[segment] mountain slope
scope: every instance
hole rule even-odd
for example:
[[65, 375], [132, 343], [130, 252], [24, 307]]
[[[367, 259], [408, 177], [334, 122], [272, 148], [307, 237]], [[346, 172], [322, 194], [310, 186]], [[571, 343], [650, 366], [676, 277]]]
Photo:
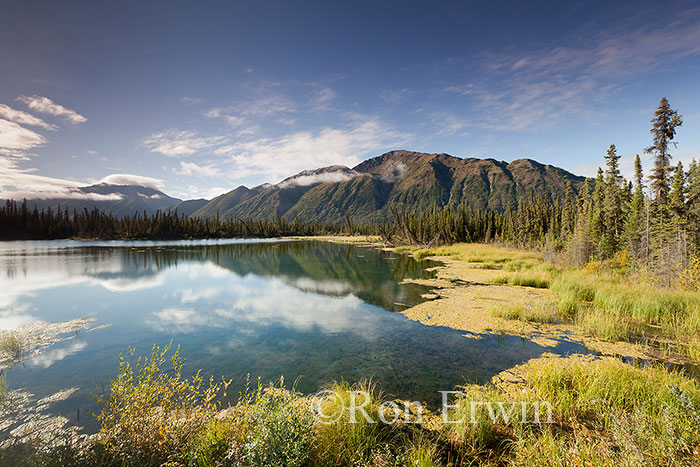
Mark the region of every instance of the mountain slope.
[[182, 201], [171, 208], [170, 209], [174, 211], [176, 210], [179, 215], [191, 216], [195, 211], [201, 208], [209, 202], [209, 200], [202, 198], [200, 199], [195, 199]]
[[271, 218], [277, 216], [320, 222], [340, 222], [346, 213], [354, 220], [360, 222], [374, 222], [391, 218], [391, 209], [410, 212], [428, 209], [434, 206], [458, 205], [464, 201], [477, 208], [501, 211], [510, 207], [516, 207], [519, 199], [534, 196], [552, 202], [564, 195], [569, 180], [577, 191], [586, 179], [561, 169], [528, 159], [521, 159], [508, 163], [492, 159], [460, 158], [444, 154], [429, 154], [406, 151], [393, 151], [365, 161], [353, 168], [336, 166], [304, 171], [275, 185], [263, 185], [250, 190], [242, 186], [213, 200], [192, 215], [199, 216], [212, 216], [218, 212], [224, 217], [240, 217]]

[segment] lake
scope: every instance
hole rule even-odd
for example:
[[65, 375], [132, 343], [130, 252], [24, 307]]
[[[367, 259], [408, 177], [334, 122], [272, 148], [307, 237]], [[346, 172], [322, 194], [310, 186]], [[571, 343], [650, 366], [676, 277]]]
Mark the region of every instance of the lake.
[[180, 347], [190, 374], [201, 368], [204, 373], [233, 379], [231, 394], [244, 388], [246, 375], [268, 381], [284, 376], [288, 386], [295, 382], [298, 390], [308, 394], [335, 380], [357, 381], [370, 377], [391, 396], [437, 404], [440, 392], [468, 382], [486, 383], [494, 374], [546, 352], [580, 352], [582, 347], [562, 342], [557, 348], [545, 348], [516, 336], [484, 336], [480, 339], [466, 339], [461, 332], [447, 328], [428, 326], [406, 319], [399, 311], [422, 301], [428, 289], [414, 284], [400, 284], [404, 278], [432, 278], [433, 261], [420, 261], [376, 248], [317, 241], [230, 240], [226, 241], [122, 242], [33, 241], [0, 243], [0, 328], [7, 329], [36, 321], [61, 322], [83, 317], [96, 318], [94, 325], [109, 325], [89, 332], [83, 332], [6, 371], [9, 388], [25, 388], [40, 397], [74, 386], [80, 389], [53, 409], [93, 432], [97, 427], [94, 419], [86, 415], [77, 420], [77, 410], [84, 414], [98, 410], [92, 396], [102, 393], [116, 374], [119, 354], [134, 346], [137, 354], [147, 354], [153, 344], [164, 345], [171, 340]]

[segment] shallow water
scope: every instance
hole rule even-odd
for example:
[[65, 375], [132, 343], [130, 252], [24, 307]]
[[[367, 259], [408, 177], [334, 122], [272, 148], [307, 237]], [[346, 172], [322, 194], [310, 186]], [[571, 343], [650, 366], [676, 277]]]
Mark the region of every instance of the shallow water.
[[[499, 372], [548, 351], [558, 353], [581, 352], [583, 347], [564, 342], [555, 348], [545, 348], [516, 336], [486, 336], [477, 340], [464, 338], [459, 331], [416, 323], [395, 312], [420, 302], [427, 289], [413, 284], [398, 284], [402, 279], [432, 277], [426, 269], [436, 264], [372, 248], [313, 241], [235, 241], [129, 242], [0, 242], [0, 328], [7, 329], [38, 320], [57, 322], [88, 316], [109, 327], [82, 333], [7, 371], [8, 386], [25, 388], [41, 397], [72, 386], [81, 389], [54, 408], [91, 431], [97, 427], [93, 418], [85, 415], [98, 409], [91, 395], [101, 394], [116, 374], [119, 354], [135, 346], [137, 354], [147, 354], [152, 344], [179, 344], [189, 373], [201, 368], [208, 373], [233, 379], [233, 393], [243, 388], [246, 375], [268, 381], [282, 377], [307, 394], [334, 380], [356, 381], [372, 377], [390, 396], [438, 403], [441, 391], [466, 382], [485, 382]], [[83, 416], [77, 421], [78, 408]]]

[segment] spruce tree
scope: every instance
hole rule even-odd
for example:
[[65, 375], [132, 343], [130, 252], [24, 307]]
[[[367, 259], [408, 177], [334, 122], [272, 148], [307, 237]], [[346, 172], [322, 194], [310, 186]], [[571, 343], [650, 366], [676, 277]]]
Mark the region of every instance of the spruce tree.
[[637, 153], [635, 160], [634, 189], [631, 201], [629, 205], [629, 210], [625, 225], [625, 242], [631, 257], [638, 263], [643, 256], [643, 250], [642, 246], [643, 240], [644, 214], [644, 201], [643, 172], [640, 157]]
[[593, 248], [589, 224], [591, 207], [592, 201], [589, 180], [587, 179], [579, 192], [577, 204], [576, 222], [568, 250], [570, 262], [575, 265], [582, 265], [589, 261]]
[[690, 234], [695, 250], [700, 249], [700, 166], [694, 158], [689, 167], [687, 182], [687, 220]]
[[566, 193], [562, 209], [561, 230], [561, 238], [562, 242], [567, 242], [574, 229], [576, 218], [576, 196], [575, 196], [572, 182], [568, 180]]
[[687, 259], [686, 217], [686, 183], [685, 174], [681, 161], [676, 166], [673, 177], [669, 197], [669, 207], [671, 218], [670, 231], [671, 235], [670, 240], [675, 247], [673, 252], [674, 256], [673, 258], [674, 263], [684, 266]]
[[601, 240], [602, 252], [605, 257], [610, 257], [617, 251], [620, 238], [622, 234], [623, 226], [623, 217], [622, 194], [624, 181], [619, 170], [619, 157], [616, 152], [616, 148], [614, 144], [609, 147], [605, 156], [607, 167], [605, 177], [605, 188], [603, 204], [603, 217], [602, 222], [604, 226]]
[[589, 220], [588, 224], [590, 236], [596, 245], [597, 254], [601, 256], [601, 239], [603, 238], [605, 231], [605, 227], [603, 205], [605, 194], [605, 181], [602, 169], [600, 167], [597, 174], [590, 208], [588, 214]]
[[668, 285], [677, 269], [678, 265], [675, 261], [676, 251], [674, 237], [675, 230], [672, 220], [671, 210], [669, 204], [669, 193], [671, 189], [668, 175], [671, 169], [670, 164], [671, 155], [669, 150], [670, 146], [676, 144], [672, 141], [675, 136], [676, 128], [682, 125], [682, 117], [676, 110], [672, 110], [665, 96], [660, 102], [654, 117], [651, 121], [652, 125], [653, 144], [645, 150], [654, 156], [654, 166], [650, 177], [653, 200], [651, 212], [651, 250], [653, 262], [652, 266], [661, 281]]
[[655, 201], [658, 205], [665, 205], [668, 200], [668, 194], [670, 190], [668, 175], [671, 169], [670, 164], [671, 155], [669, 149], [676, 132], [676, 128], [682, 125], [682, 116], [675, 110], [671, 109], [670, 105], [667, 99], [663, 97], [660, 102], [654, 117], [651, 121], [652, 125], [653, 144], [644, 150], [654, 156], [654, 166], [652, 170], [651, 181], [651, 186]]

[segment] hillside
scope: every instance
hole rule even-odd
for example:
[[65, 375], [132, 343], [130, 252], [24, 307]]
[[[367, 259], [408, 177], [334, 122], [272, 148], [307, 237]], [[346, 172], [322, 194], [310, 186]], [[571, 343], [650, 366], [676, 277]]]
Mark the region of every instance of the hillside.
[[393, 151], [365, 161], [353, 168], [336, 166], [304, 171], [275, 185], [262, 185], [251, 189], [240, 187], [214, 199], [196, 211], [191, 215], [202, 217], [212, 217], [218, 214], [223, 218], [240, 217], [269, 218], [279, 216], [289, 219], [297, 217], [306, 221], [339, 222], [346, 213], [357, 222], [370, 222], [388, 219], [392, 208], [409, 212], [427, 209], [433, 206], [459, 205], [463, 200], [478, 208], [502, 211], [509, 207], [516, 207], [519, 199], [533, 195], [551, 202], [564, 195], [569, 180], [577, 191], [586, 179], [553, 166], [541, 164], [529, 159], [521, 159], [508, 163], [492, 159], [460, 158], [444, 154], [429, 154], [406, 151]]

